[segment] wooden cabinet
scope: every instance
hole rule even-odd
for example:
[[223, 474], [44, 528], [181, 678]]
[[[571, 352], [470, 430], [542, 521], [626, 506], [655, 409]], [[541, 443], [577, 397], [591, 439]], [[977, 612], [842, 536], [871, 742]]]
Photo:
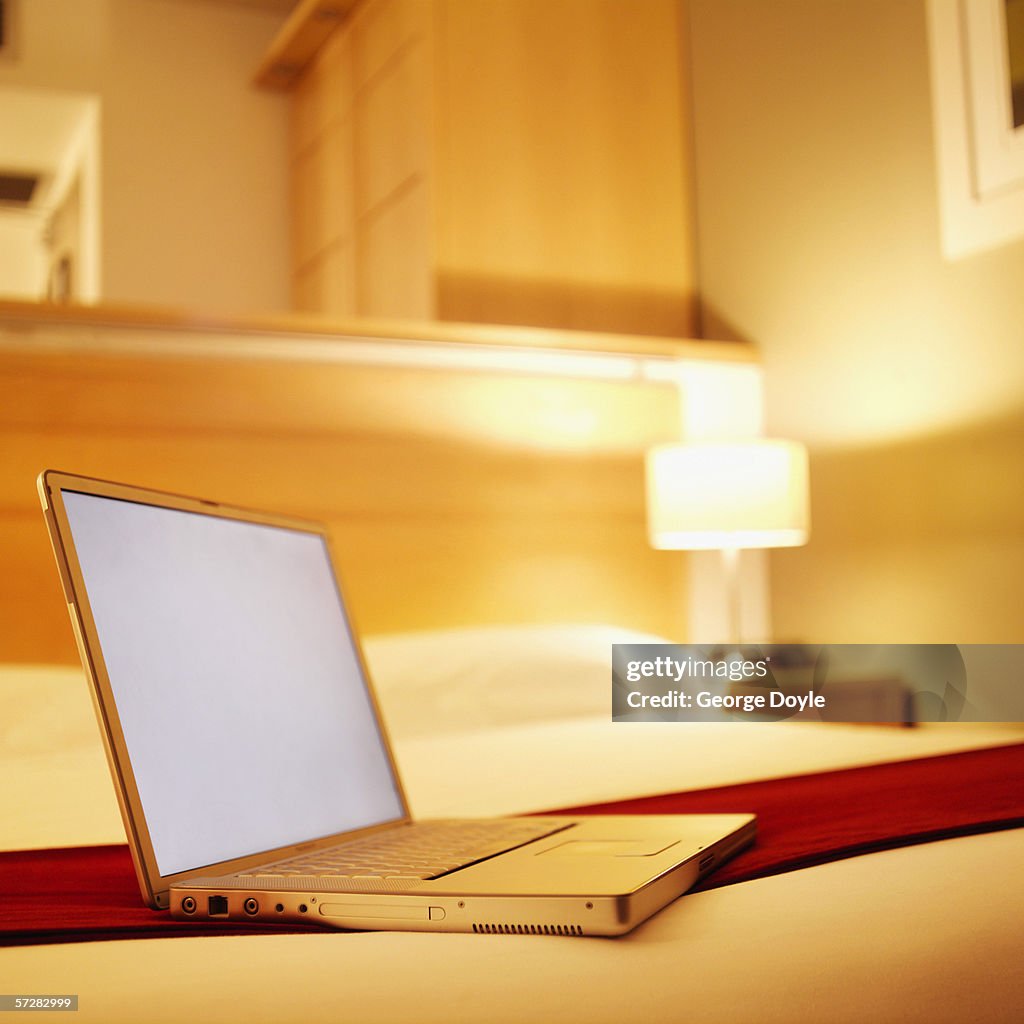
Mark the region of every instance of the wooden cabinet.
[[293, 280], [296, 309], [329, 313], [503, 323], [689, 337], [696, 329], [685, 24], [678, 0], [363, 0], [336, 28], [294, 82], [292, 150], [294, 235]]

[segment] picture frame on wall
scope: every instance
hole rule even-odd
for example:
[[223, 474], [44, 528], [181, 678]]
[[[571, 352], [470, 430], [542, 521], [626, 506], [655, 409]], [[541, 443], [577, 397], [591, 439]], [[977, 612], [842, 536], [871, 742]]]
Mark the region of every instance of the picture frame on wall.
[[1024, 39], [1016, 39], [1016, 33], [1024, 33], [1024, 23], [1017, 8], [1024, 0], [928, 0], [928, 23], [937, 178], [941, 217], [943, 254], [952, 260], [1024, 237], [1024, 125], [1019, 124], [1014, 109], [1014, 82], [1011, 55], [1023, 51]]

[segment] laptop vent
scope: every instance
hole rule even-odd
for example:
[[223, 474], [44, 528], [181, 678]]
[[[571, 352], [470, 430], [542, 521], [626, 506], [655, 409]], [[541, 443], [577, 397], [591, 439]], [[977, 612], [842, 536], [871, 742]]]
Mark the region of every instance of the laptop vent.
[[581, 925], [534, 925], [495, 923], [474, 923], [472, 929], [475, 934], [518, 934], [580, 936], [584, 934]]

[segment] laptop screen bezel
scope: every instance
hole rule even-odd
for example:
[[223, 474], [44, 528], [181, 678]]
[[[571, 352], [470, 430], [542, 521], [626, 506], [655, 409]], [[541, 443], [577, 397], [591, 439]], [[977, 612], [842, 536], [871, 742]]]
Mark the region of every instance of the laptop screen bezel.
[[[228, 874], [276, 859], [329, 847], [344, 838], [355, 838], [410, 822], [408, 803], [359, 637], [354, 627], [327, 528], [322, 523], [47, 469], [38, 477], [38, 490], [83, 666], [88, 680], [143, 900], [152, 907], [167, 908], [169, 886], [200, 874]], [[308, 533], [319, 537], [325, 545], [343, 613], [402, 812], [399, 817], [360, 829], [343, 831], [214, 863], [199, 865], [174, 873], [161, 875], [117, 709], [63, 496], [65, 491]]]

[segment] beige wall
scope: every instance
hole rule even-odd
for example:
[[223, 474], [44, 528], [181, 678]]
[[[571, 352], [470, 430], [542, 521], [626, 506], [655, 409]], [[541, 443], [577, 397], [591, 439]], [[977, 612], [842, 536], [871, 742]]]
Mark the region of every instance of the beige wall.
[[5, 294], [33, 300], [41, 298], [45, 294], [47, 273], [46, 254], [40, 240], [40, 223], [35, 217], [15, 210], [0, 210], [0, 281]]
[[1014, 642], [1024, 640], [1021, 600], [1024, 589], [1024, 240], [952, 263], [941, 257], [933, 152], [924, 0], [692, 0], [700, 277], [707, 334], [740, 336], [759, 344], [764, 355], [769, 432], [808, 441], [812, 450], [813, 536], [807, 548], [772, 554], [773, 612], [777, 637], [814, 641], [877, 642]]
[[249, 80], [282, 17], [235, 4], [203, 4], [164, 0], [32, 0], [18, 5], [12, 56], [0, 61], [0, 86], [36, 87], [96, 95], [100, 98], [102, 294], [107, 301], [146, 302], [223, 312], [288, 309], [287, 106], [284, 98], [252, 89]]

